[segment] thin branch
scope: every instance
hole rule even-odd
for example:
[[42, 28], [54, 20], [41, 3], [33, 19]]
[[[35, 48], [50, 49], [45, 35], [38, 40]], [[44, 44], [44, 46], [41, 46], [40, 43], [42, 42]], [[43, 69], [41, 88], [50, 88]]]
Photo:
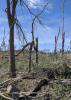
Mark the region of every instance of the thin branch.
[[23, 47], [19, 52], [17, 55], [14, 56], [17, 56], [22, 53], [25, 49], [27, 47], [32, 44], [31, 43], [30, 41], [29, 43], [28, 43], [24, 46]]
[[56, 41], [58, 41], [58, 40], [60, 33], [60, 26], [59, 29]]
[[18, 19], [16, 17], [16, 22], [17, 30], [19, 27], [21, 34], [22, 32], [23, 38], [27, 44], [27, 38], [26, 40], [25, 34], [22, 29], [21, 26], [21, 25]]

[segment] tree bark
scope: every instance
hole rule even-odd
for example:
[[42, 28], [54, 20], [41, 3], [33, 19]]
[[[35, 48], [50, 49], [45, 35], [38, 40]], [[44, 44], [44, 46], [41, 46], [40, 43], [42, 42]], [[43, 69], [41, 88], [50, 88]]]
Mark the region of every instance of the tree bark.
[[56, 56], [57, 50], [57, 38], [55, 34], [55, 49], [54, 52]]
[[31, 67], [32, 61], [31, 56], [32, 58], [32, 51], [33, 41], [30, 45], [29, 54], [29, 72], [28, 70], [29, 74], [31, 71]]
[[64, 53], [64, 49], [65, 37], [65, 32], [63, 32], [62, 35], [62, 57]]
[[10, 33], [10, 39], [9, 37], [10, 41], [9, 39], [10, 47], [10, 71], [11, 77], [16, 77], [16, 73], [15, 60], [14, 47], [14, 29], [15, 19], [16, 9], [17, 1], [19, 0], [12, 0], [12, 4], [10, 4], [10, 0], [7, 0], [7, 14], [9, 27]]
[[36, 38], [36, 63], [38, 66], [38, 38]]
[[14, 46], [14, 25], [10, 30], [10, 42], [9, 40], [10, 44], [10, 72], [12, 77], [16, 77], [16, 72], [15, 59]]

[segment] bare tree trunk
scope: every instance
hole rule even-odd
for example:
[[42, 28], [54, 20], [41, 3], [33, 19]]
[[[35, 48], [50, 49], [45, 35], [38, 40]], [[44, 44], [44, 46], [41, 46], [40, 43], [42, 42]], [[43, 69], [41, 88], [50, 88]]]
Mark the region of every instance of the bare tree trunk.
[[32, 58], [31, 60], [32, 55], [32, 51], [33, 41], [30, 45], [29, 54], [29, 72], [31, 72], [31, 68]]
[[54, 52], [56, 55], [57, 51], [57, 38], [55, 34], [55, 48]]
[[14, 25], [13, 28], [10, 29], [10, 42], [9, 40], [10, 44], [10, 72], [12, 77], [15, 77], [16, 75], [15, 60], [14, 47]]
[[65, 33], [66, 32], [62, 33], [62, 57], [64, 53], [64, 49], [65, 37]]
[[7, 14], [9, 27], [10, 33], [10, 41], [9, 39], [10, 45], [10, 71], [11, 77], [16, 77], [16, 71], [15, 64], [15, 60], [14, 47], [14, 29], [15, 21], [16, 7], [18, 0], [12, 0], [12, 4], [10, 4], [10, 0], [7, 0]]
[[36, 38], [36, 64], [38, 64], [38, 38]]
[[64, 10], [65, 6], [65, 0], [62, 0], [62, 57], [64, 53], [64, 46], [65, 38], [64, 25], [64, 12], [65, 8]]

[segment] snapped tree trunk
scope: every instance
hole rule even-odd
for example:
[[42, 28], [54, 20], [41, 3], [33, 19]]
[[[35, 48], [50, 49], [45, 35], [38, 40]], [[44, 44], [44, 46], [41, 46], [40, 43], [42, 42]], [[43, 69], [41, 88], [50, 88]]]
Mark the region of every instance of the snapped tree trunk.
[[62, 57], [64, 53], [64, 49], [65, 37], [65, 32], [63, 32], [62, 35]]
[[55, 34], [55, 49], [54, 52], [56, 56], [57, 50], [57, 38]]

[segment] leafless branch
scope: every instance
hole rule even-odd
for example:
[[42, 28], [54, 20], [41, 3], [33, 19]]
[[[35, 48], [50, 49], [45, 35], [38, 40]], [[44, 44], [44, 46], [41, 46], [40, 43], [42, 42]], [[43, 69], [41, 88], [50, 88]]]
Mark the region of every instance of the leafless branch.
[[22, 32], [23, 38], [27, 44], [27, 38], [26, 40], [25, 34], [22, 29], [21, 25], [18, 19], [16, 17], [16, 26], [19, 31], [20, 29], [21, 34]]

